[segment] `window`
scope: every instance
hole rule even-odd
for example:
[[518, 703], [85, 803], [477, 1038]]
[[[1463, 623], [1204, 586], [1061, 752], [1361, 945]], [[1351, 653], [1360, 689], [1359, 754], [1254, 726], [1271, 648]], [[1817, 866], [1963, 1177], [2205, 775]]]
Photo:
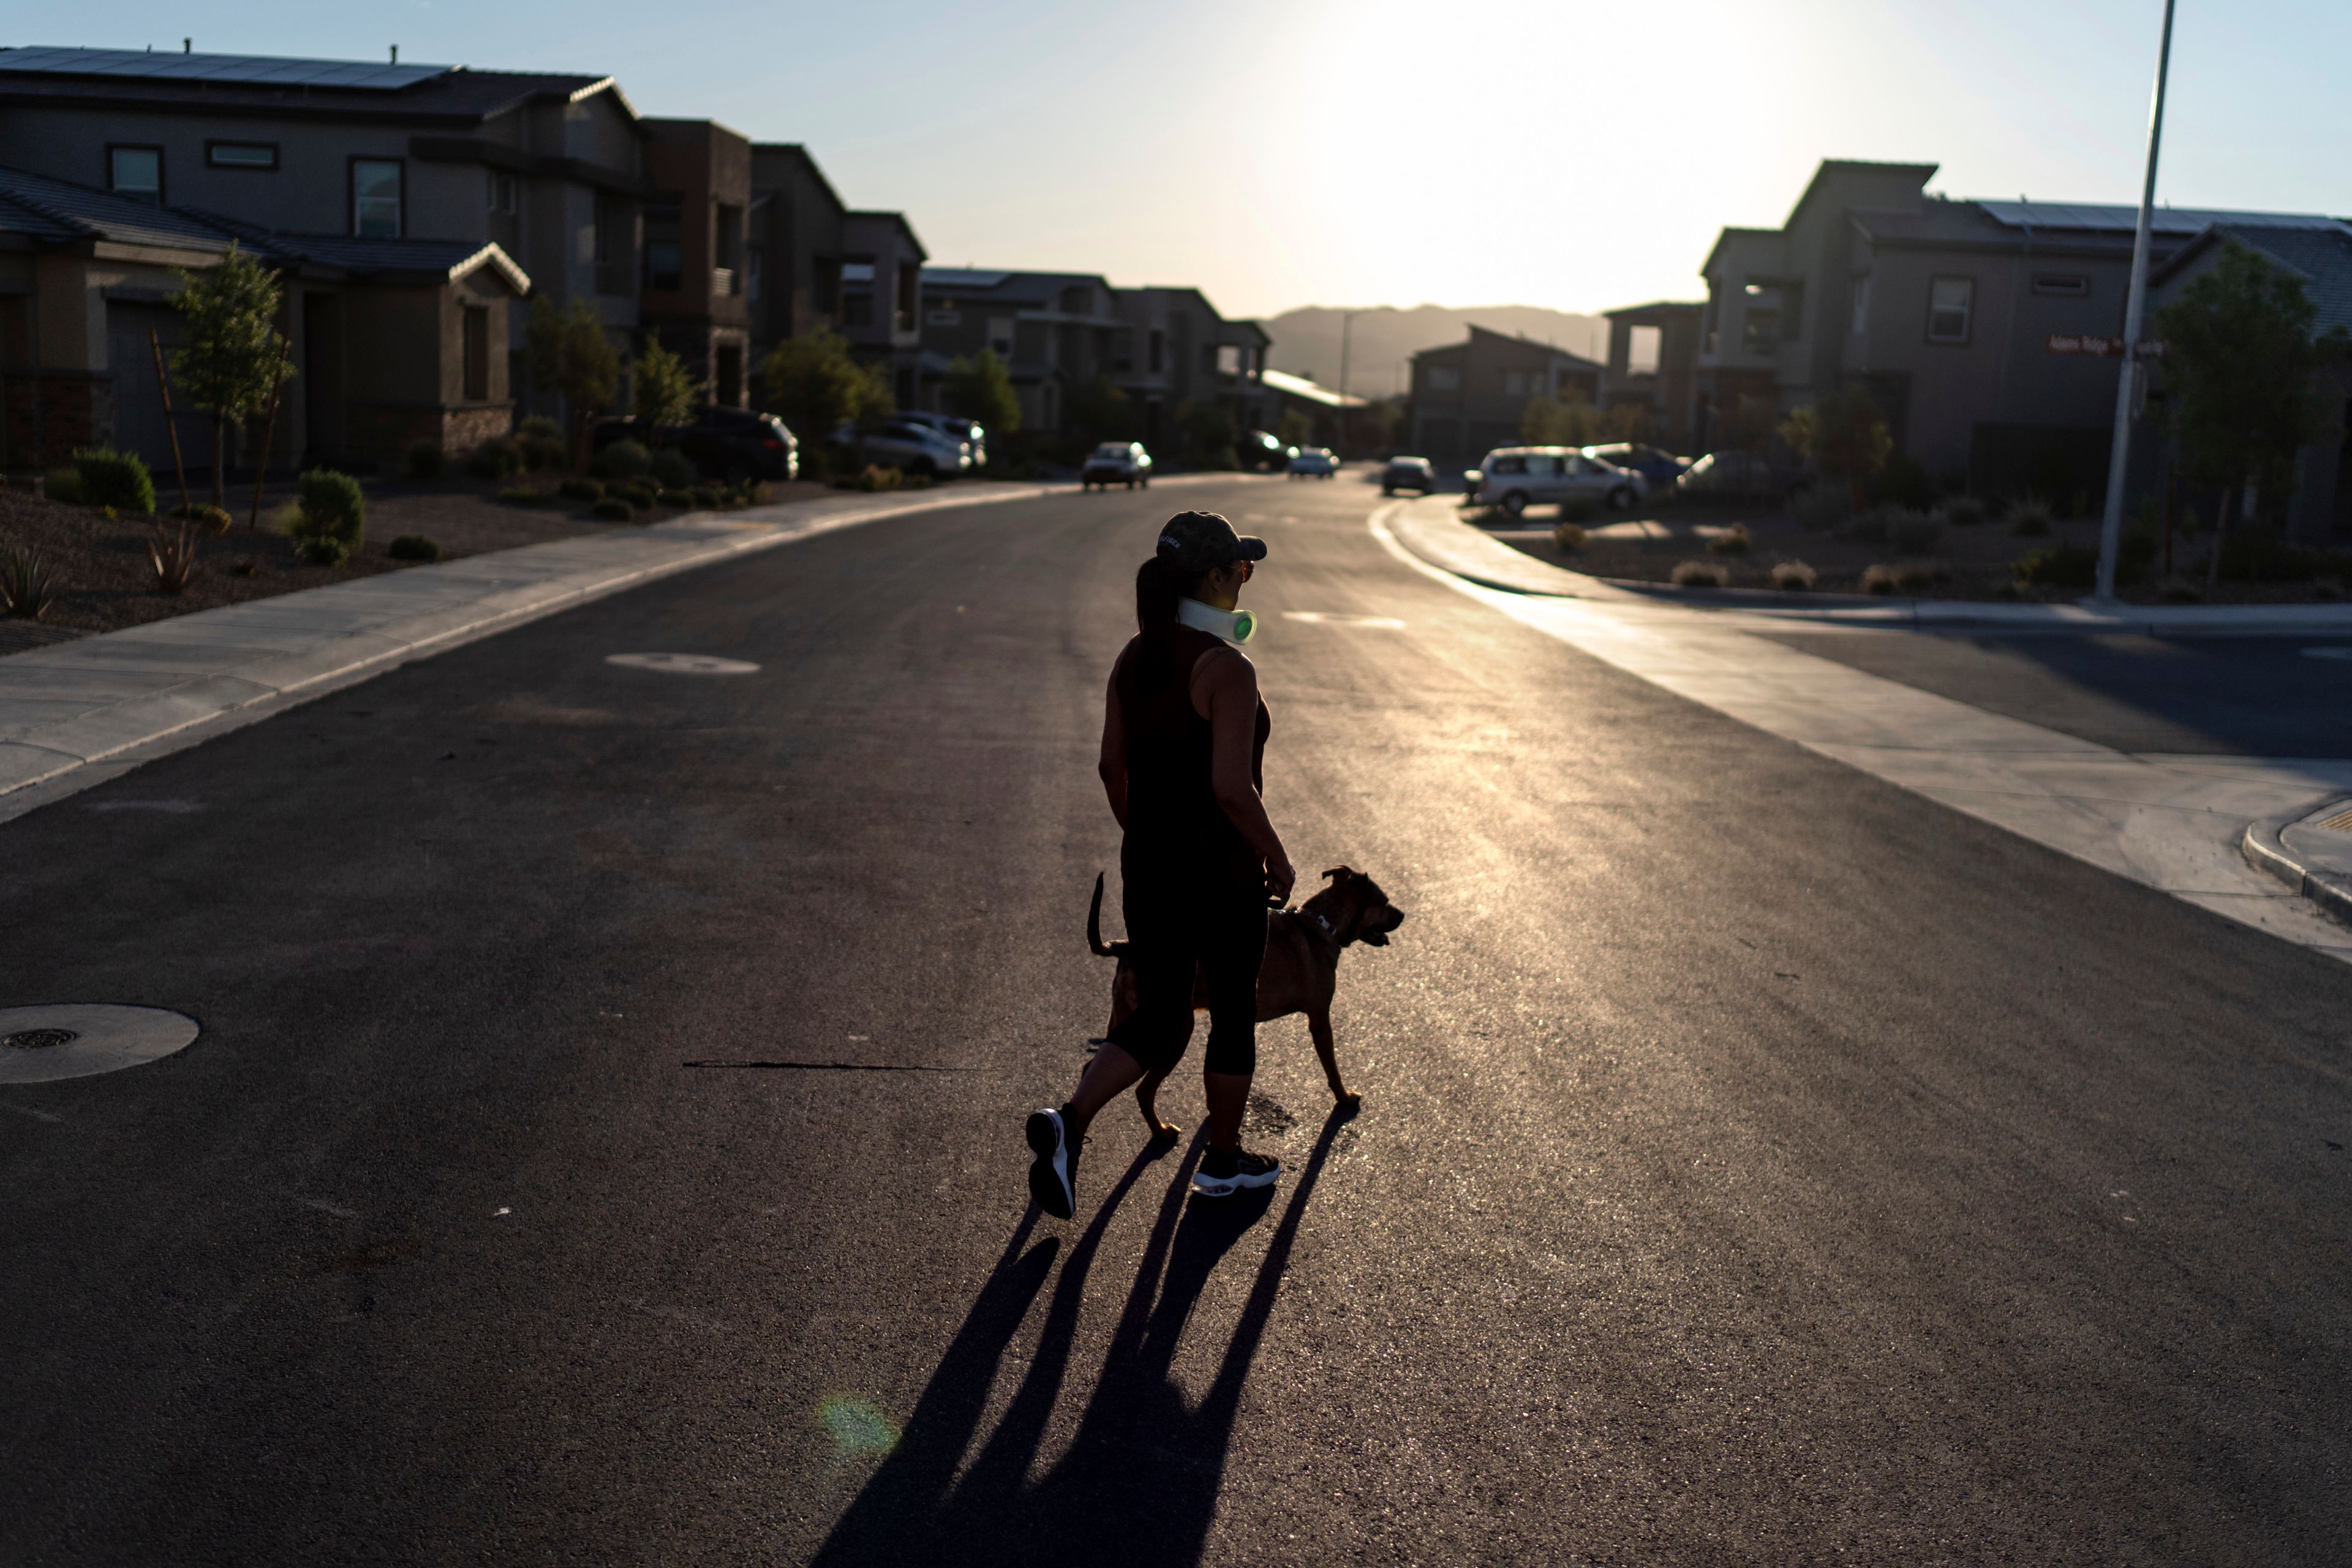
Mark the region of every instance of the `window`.
[[858, 289], [846, 291], [843, 298], [842, 315], [845, 325], [857, 327], [870, 327], [873, 323], [874, 296], [870, 289]]
[[1013, 317], [991, 317], [988, 321], [989, 348], [1001, 359], [1009, 363], [1013, 357], [1014, 343], [1014, 324]]
[[1064, 312], [1073, 314], [1087, 314], [1091, 312], [1092, 303], [1092, 290], [1085, 286], [1075, 286], [1063, 289], [1060, 298], [1060, 308]]
[[494, 214], [513, 215], [517, 209], [517, 180], [511, 174], [493, 170], [487, 172], [487, 209]]
[[1154, 374], [1162, 374], [1164, 366], [1165, 332], [1160, 329], [1151, 329], [1149, 333], [1148, 347], [1148, 373]]
[[1927, 342], [1937, 344], [1963, 345], [1969, 342], [1973, 300], [1973, 279], [1945, 277], [1931, 279], [1926, 336]]
[[601, 191], [594, 195], [593, 259], [599, 266], [610, 265], [615, 248], [614, 241], [617, 219], [614, 202]]
[[1425, 384], [1431, 392], [1458, 392], [1461, 384], [1460, 372], [1456, 368], [1433, 364], [1425, 370]]
[[950, 327], [961, 325], [961, 316], [960, 311], [952, 309], [930, 310], [926, 315], [927, 325]]
[[674, 204], [645, 207], [644, 288], [648, 291], [675, 291], [682, 286], [682, 250], [679, 209]]
[[1634, 325], [1629, 330], [1627, 367], [1629, 375], [1647, 375], [1658, 374], [1662, 360], [1663, 330], [1655, 325]]
[[115, 146], [108, 148], [109, 189], [118, 195], [142, 202], [160, 204], [163, 198], [162, 170], [163, 153], [159, 147]]
[[1228, 377], [1236, 377], [1241, 374], [1243, 362], [1241, 346], [1237, 344], [1220, 344], [1215, 351], [1215, 366], [1218, 375]]
[[1781, 337], [1780, 293], [1779, 288], [1751, 280], [1744, 286], [1745, 308], [1742, 323], [1742, 352], [1752, 354], [1766, 354], [1773, 353]]
[[352, 212], [352, 234], [364, 237], [399, 237], [403, 231], [403, 166], [398, 161], [353, 159], [351, 163]]
[[740, 257], [743, 213], [740, 206], [719, 203], [716, 210], [715, 260], [711, 289], [714, 295], [733, 295], [740, 290]]
[[2032, 291], [2038, 295], [2077, 298], [2088, 297], [2090, 291], [2090, 279], [2085, 275], [2042, 273], [2034, 273], [2032, 281]]
[[1495, 459], [1488, 471], [1496, 475], [1523, 475], [1528, 471], [1528, 459], [1524, 456], [1508, 456]]
[[467, 307], [463, 310], [463, 398], [469, 402], [485, 402], [488, 400], [489, 311], [486, 309]]
[[749, 246], [745, 251], [746, 297], [756, 303], [762, 296], [762, 279], [767, 265], [765, 247]]
[[1867, 333], [1871, 287], [1871, 273], [1864, 272], [1855, 276], [1853, 287], [1853, 298], [1850, 331], [1853, 335], [1860, 336]]
[[871, 285], [876, 276], [875, 265], [871, 258], [845, 260], [840, 267], [840, 280], [844, 285], [857, 284]]
[[214, 168], [269, 172], [277, 170], [280, 164], [277, 143], [208, 142], [206, 145], [206, 163]]

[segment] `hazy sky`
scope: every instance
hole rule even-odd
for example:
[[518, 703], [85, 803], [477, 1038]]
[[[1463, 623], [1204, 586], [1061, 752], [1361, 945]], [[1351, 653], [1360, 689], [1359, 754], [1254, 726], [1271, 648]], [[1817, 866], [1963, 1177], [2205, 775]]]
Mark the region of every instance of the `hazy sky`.
[[[2161, 0], [1653, 0], [1644, 5], [1471, 0], [1168, 0], [1150, 5], [1063, 0], [835, 0], [822, 5], [717, 0], [383, 0], [371, 5], [89, 0], [70, 7], [0, 0], [5, 42], [172, 47], [192, 32], [199, 50], [377, 58], [395, 41], [406, 60], [612, 73], [646, 114], [715, 118], [757, 138], [806, 142], [852, 205], [905, 209], [938, 261], [1098, 271], [1118, 283], [1195, 283], [1229, 314], [1265, 314], [1300, 304], [1530, 303], [1579, 311], [1697, 292], [1696, 271], [1720, 225], [1777, 225], [1822, 156], [1941, 163], [1937, 187], [1956, 195], [2136, 200]], [[2348, 0], [2180, 0], [2161, 195], [2184, 205], [2352, 213], [2352, 99], [2340, 79], [2352, 43]]]

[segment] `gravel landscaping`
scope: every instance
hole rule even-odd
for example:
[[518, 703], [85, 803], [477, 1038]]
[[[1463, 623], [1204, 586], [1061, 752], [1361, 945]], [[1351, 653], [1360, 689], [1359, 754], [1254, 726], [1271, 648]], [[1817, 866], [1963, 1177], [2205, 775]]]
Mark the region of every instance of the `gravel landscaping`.
[[[1718, 575], [1724, 587], [1850, 595], [1878, 594], [1966, 600], [2072, 601], [2088, 592], [2089, 583], [2068, 580], [2098, 549], [2098, 519], [2055, 519], [2022, 534], [2000, 516], [1962, 525], [1917, 514], [1881, 514], [1819, 529], [1805, 528], [1785, 512], [1662, 509], [1650, 519], [1619, 521], [1603, 514], [1581, 522], [1582, 537], [1559, 538], [1551, 507], [1513, 521], [1499, 512], [1465, 507], [1464, 518], [1533, 557], [1590, 575], [1627, 582], [1705, 587]], [[2129, 602], [2298, 603], [2340, 599], [2352, 574], [2352, 551], [2309, 553], [2301, 563], [2299, 580], [2251, 582], [2233, 574], [2241, 563], [2225, 555], [2225, 574], [2210, 598], [2205, 592], [2206, 546], [2202, 537], [2176, 537], [2168, 574], [2159, 546], [2119, 594]], [[2042, 571], [2021, 578], [2016, 563], [2043, 552]]]
[[[271, 521], [292, 499], [291, 479], [266, 488], [258, 529], [247, 531], [251, 483], [231, 489], [233, 528], [224, 536], [200, 538], [196, 571], [179, 595], [162, 594], [148, 553], [156, 521], [176, 531], [172, 520], [116, 516], [35, 496], [19, 479], [0, 491], [0, 561], [16, 547], [31, 547], [53, 568], [59, 583], [57, 600], [37, 621], [11, 616], [0, 619], [0, 654], [172, 616], [399, 569], [417, 563], [389, 558], [386, 546], [400, 536], [421, 535], [435, 542], [446, 560], [641, 524], [605, 522], [591, 516], [588, 503], [552, 496], [551, 477], [545, 502], [527, 506], [494, 500], [484, 485], [464, 481], [362, 480], [367, 507], [365, 544], [342, 563], [328, 567], [302, 560]], [[803, 500], [834, 493], [819, 483], [771, 485], [769, 501]], [[663, 506], [641, 515], [640, 523], [682, 515], [686, 509]], [[176, 489], [168, 479], [158, 487], [159, 502], [176, 503]]]

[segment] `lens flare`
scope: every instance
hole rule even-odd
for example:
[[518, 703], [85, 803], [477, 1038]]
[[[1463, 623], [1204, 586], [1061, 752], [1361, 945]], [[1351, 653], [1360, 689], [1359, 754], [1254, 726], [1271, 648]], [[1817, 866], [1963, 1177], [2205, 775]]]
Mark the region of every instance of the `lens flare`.
[[833, 1437], [838, 1457], [878, 1456], [887, 1454], [898, 1443], [900, 1432], [886, 1415], [868, 1404], [846, 1398], [831, 1396], [822, 1403], [819, 1417]]

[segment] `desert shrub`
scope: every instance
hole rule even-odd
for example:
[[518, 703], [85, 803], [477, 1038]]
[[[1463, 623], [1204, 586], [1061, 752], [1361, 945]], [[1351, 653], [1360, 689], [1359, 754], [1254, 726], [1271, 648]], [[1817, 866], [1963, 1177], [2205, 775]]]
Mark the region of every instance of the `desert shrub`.
[[1846, 519], [1851, 512], [1850, 495], [1845, 486], [1820, 485], [1801, 491], [1790, 498], [1787, 507], [1791, 520], [1803, 531], [1819, 532], [1832, 529]]
[[1962, 494], [1950, 497], [1938, 509], [1946, 522], [1954, 527], [1973, 527], [1982, 522], [1987, 515], [1984, 504], [1977, 497]]
[[1577, 523], [1588, 523], [1594, 516], [1594, 506], [1588, 498], [1577, 497], [1561, 502], [1559, 506], [1559, 517], [1564, 521]]
[[1944, 523], [1935, 516], [1906, 510], [1890, 516], [1888, 521], [1888, 539], [1897, 549], [1912, 553], [1923, 552], [1933, 548], [1944, 533]]
[[649, 474], [652, 468], [652, 456], [643, 445], [632, 439], [624, 438], [608, 444], [596, 452], [590, 464], [591, 472], [597, 478], [608, 480], [640, 479]]
[[1733, 523], [1728, 529], [1708, 539], [1707, 548], [1711, 553], [1721, 555], [1745, 554], [1749, 551], [1752, 542], [1746, 523]]
[[755, 480], [744, 487], [741, 496], [742, 503], [755, 505], [766, 504], [772, 499], [772, 486], [766, 480]]
[[223, 508], [201, 502], [189, 502], [171, 508], [168, 515], [184, 521], [194, 522], [206, 532], [215, 537], [227, 534], [234, 521], [230, 513]]
[[601, 520], [623, 522], [634, 521], [635, 510], [630, 501], [616, 495], [609, 495], [595, 502], [592, 508], [592, 515]]
[[689, 492], [693, 505], [705, 509], [719, 508], [729, 503], [729, 496], [719, 487], [713, 485], [698, 485], [691, 488]]
[[1677, 586], [1701, 588], [1721, 588], [1727, 585], [1729, 578], [1727, 569], [1720, 563], [1709, 561], [1687, 560], [1676, 564], [1671, 574], [1671, 582]]
[[2162, 601], [2168, 604], [2191, 604], [2202, 601], [2203, 592], [2200, 585], [2185, 578], [2177, 575], [2165, 579], [2158, 588], [2158, 595]]
[[390, 559], [425, 563], [438, 561], [442, 555], [442, 549], [435, 540], [422, 534], [407, 534], [394, 537], [386, 546], [386, 552]]
[[1886, 595], [1894, 593], [1897, 585], [1897, 572], [1894, 566], [1884, 563], [1874, 563], [1864, 568], [1858, 584], [1864, 593], [1877, 595]]
[[869, 464], [857, 478], [856, 489], [869, 493], [898, 489], [903, 482], [900, 471], [897, 468]]
[[286, 515], [282, 526], [302, 557], [320, 564], [338, 564], [362, 545], [364, 538], [364, 498], [358, 481], [349, 475], [327, 468], [304, 471], [298, 479], [296, 501]]
[[1948, 576], [1948, 570], [1940, 563], [1929, 562], [1906, 562], [1896, 563], [1893, 568], [1896, 587], [1907, 592], [1923, 592]]
[[1811, 591], [1816, 585], [1818, 575], [1815, 569], [1801, 560], [1788, 560], [1776, 563], [1771, 570], [1771, 580], [1775, 587], [1785, 591], [1797, 592]]
[[196, 537], [194, 529], [184, 523], [174, 531], [157, 526], [149, 539], [149, 552], [158, 592], [169, 597], [182, 594], [196, 571]]
[[2012, 502], [2007, 510], [2008, 531], [2012, 536], [2028, 537], [2045, 535], [2049, 533], [2053, 518], [2053, 509], [2048, 501], [2034, 496], [2026, 496]]
[[434, 479], [442, 477], [446, 465], [446, 454], [439, 441], [427, 438], [412, 442], [404, 451], [401, 469], [406, 477], [420, 479]]
[[146, 515], [155, 510], [155, 496], [152, 477], [143, 460], [134, 454], [104, 447], [88, 447], [74, 452], [73, 462], [79, 480], [79, 504], [94, 507], [110, 506], [122, 512]]
[[523, 506], [538, 506], [550, 499], [550, 493], [529, 485], [502, 487], [497, 493], [497, 500], [505, 504]]
[[2095, 584], [2098, 560], [2097, 549], [2085, 545], [2063, 542], [2039, 549], [2011, 563], [2011, 578], [2021, 585], [2062, 589], [2087, 589]]
[[55, 603], [59, 584], [55, 568], [39, 551], [26, 545], [15, 545], [0, 556], [0, 605], [10, 617], [39, 620]]
[[693, 503], [692, 492], [683, 489], [665, 489], [658, 491], [658, 500], [661, 505], [677, 508], [686, 508]]
[[49, 499], [67, 504], [79, 504], [81, 497], [81, 487], [78, 468], [68, 465], [48, 468], [43, 478], [42, 493]]
[[1570, 552], [1580, 549], [1586, 542], [1586, 530], [1579, 523], [1564, 521], [1556, 524], [1551, 532], [1552, 541], [1562, 552]]
[[525, 470], [525, 461], [520, 447], [509, 438], [499, 437], [481, 443], [469, 453], [467, 461], [468, 469], [475, 477], [487, 480], [495, 481], [517, 477]]
[[605, 487], [606, 497], [616, 497], [639, 509], [649, 508], [656, 504], [657, 492], [649, 481], [638, 479], [609, 483]]
[[680, 490], [692, 489], [698, 476], [695, 466], [686, 455], [673, 448], [664, 448], [652, 454], [649, 462], [649, 473], [663, 489]]
[[563, 479], [557, 487], [557, 493], [565, 498], [578, 500], [593, 501], [604, 499], [606, 488], [597, 480], [590, 478], [573, 476]]
[[513, 439], [526, 469], [539, 471], [564, 468], [569, 461], [570, 450], [568, 444], [562, 439], [532, 435], [520, 435]]

